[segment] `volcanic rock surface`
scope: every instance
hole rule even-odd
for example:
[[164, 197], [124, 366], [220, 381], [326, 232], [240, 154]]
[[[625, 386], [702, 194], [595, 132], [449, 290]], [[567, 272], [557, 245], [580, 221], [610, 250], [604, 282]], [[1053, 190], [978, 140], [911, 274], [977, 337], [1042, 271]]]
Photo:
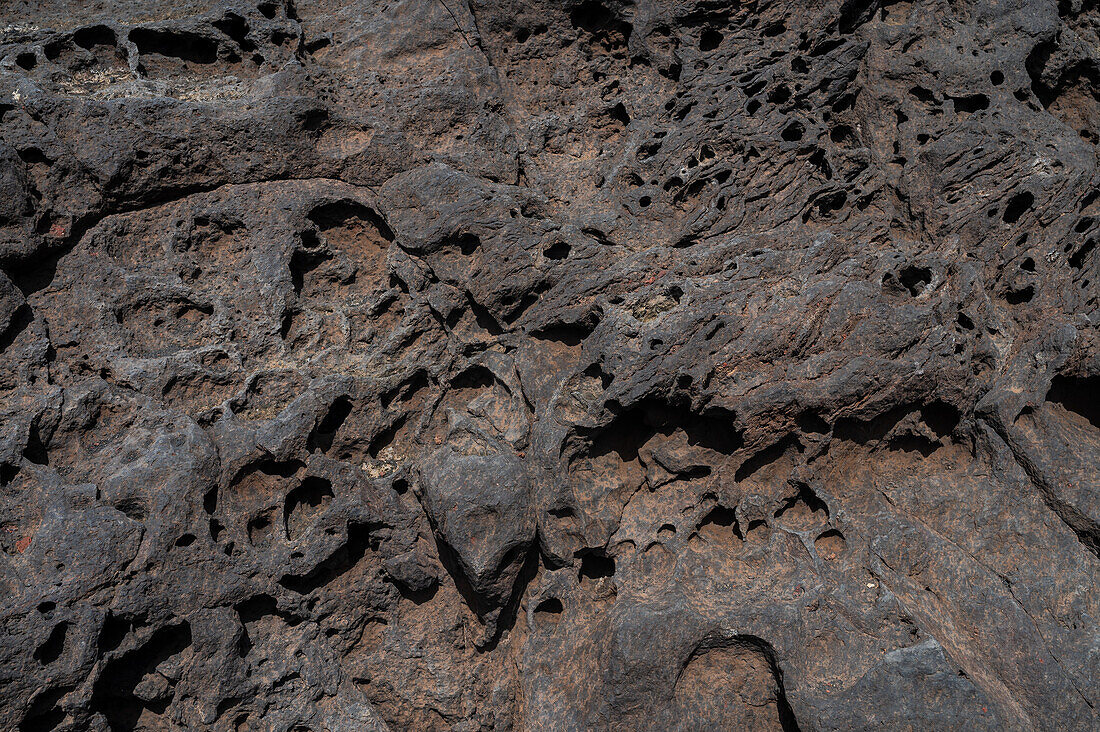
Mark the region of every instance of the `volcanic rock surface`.
[[0, 0], [0, 728], [26, 730], [606, 730], [1095, 729], [1100, 727], [1100, 173], [1100, 11], [1093, 0], [261, 0]]

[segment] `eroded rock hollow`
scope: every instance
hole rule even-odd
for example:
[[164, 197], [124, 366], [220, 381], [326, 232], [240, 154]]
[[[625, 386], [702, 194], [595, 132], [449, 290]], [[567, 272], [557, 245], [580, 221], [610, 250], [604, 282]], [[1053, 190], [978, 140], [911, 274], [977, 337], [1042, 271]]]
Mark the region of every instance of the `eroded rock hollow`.
[[0, 728], [26, 730], [607, 730], [1096, 729], [1100, 724], [1100, 263], [1100, 10], [1092, 0], [262, 0], [3, 0], [0, 4]]

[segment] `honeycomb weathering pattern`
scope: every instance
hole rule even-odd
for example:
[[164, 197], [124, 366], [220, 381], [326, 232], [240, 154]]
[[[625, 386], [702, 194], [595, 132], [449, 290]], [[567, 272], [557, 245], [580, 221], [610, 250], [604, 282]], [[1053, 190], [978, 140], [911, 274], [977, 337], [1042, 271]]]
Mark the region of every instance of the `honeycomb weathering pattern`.
[[0, 728], [23, 730], [609, 730], [1094, 729], [1100, 726], [1100, 252], [1100, 9], [1093, 0], [297, 0], [293, 1], [0, 0]]

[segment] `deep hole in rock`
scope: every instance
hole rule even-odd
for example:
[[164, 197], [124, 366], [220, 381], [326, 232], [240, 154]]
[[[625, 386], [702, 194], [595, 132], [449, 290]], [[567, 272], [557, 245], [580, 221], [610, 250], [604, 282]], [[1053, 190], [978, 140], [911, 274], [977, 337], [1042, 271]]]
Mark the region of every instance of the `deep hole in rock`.
[[215, 487], [208, 490], [204, 495], [203, 506], [205, 513], [212, 516], [217, 511], [218, 489]]
[[82, 48], [89, 50], [96, 46], [112, 46], [116, 45], [116, 36], [114, 32], [110, 27], [102, 25], [97, 25], [79, 29], [73, 33], [73, 40], [76, 45]]
[[670, 435], [679, 430], [685, 432], [689, 445], [697, 445], [725, 455], [730, 455], [742, 445], [742, 433], [734, 426], [734, 415], [715, 408], [709, 413], [697, 413], [654, 400], [648, 400], [629, 409], [621, 411], [609, 425], [588, 433], [593, 437], [591, 455], [602, 455], [614, 451], [624, 461], [635, 460], [642, 445], [656, 434]]
[[1005, 300], [1012, 305], [1017, 305], [1026, 303], [1031, 301], [1035, 294], [1035, 290], [1034, 286], [1030, 284], [1017, 289], [1009, 289], [1005, 294]]
[[377, 459], [382, 451], [393, 444], [399, 432], [408, 419], [408, 415], [401, 415], [389, 426], [379, 432], [370, 442], [367, 449], [367, 454], [373, 459]]
[[217, 43], [211, 39], [192, 33], [164, 29], [142, 28], [135, 28], [130, 31], [128, 38], [137, 46], [140, 54], [156, 54], [180, 59], [198, 64], [211, 64], [217, 60]]
[[1010, 198], [1002, 215], [1002, 219], [1005, 223], [1012, 224], [1016, 223], [1026, 211], [1030, 209], [1034, 202], [1035, 198], [1034, 194], [1028, 191], [1015, 194]]
[[19, 728], [20, 732], [49, 732], [58, 728], [65, 721], [66, 713], [59, 705], [63, 697], [73, 690], [72, 686], [65, 685], [60, 687], [43, 689], [35, 695], [20, 723]]
[[910, 265], [902, 269], [899, 274], [899, 279], [902, 285], [911, 295], [915, 297], [921, 294], [931, 282], [932, 272], [928, 268]]
[[615, 576], [615, 560], [600, 550], [586, 550], [579, 554], [581, 561], [577, 576], [582, 580], [595, 580]]
[[951, 97], [956, 113], [964, 113], [968, 114], [984, 110], [989, 107], [990, 101], [986, 95], [980, 94], [960, 97]]
[[326, 452], [331, 448], [336, 435], [352, 410], [352, 403], [350, 399], [342, 396], [335, 400], [321, 420], [310, 434], [308, 440], [308, 448], [311, 452], [316, 451]]
[[115, 650], [122, 642], [132, 629], [143, 624], [141, 620], [122, 615], [118, 615], [108, 612], [105, 618], [97, 640], [97, 647], [100, 654]]
[[570, 245], [562, 241], [558, 241], [548, 247], [544, 251], [544, 255], [547, 259], [556, 260], [563, 260], [569, 256], [571, 249]]
[[326, 479], [314, 476], [307, 476], [300, 485], [291, 491], [285, 499], [283, 520], [289, 540], [296, 540], [316, 517], [322, 513], [326, 505], [331, 502], [334, 496], [331, 482]]
[[1096, 246], [1096, 241], [1093, 239], [1088, 239], [1074, 254], [1069, 257], [1068, 262], [1070, 266], [1076, 269], [1082, 269], [1086, 259]]
[[937, 400], [931, 402], [920, 409], [922, 420], [941, 438], [950, 435], [959, 424], [961, 416], [959, 410], [952, 405]]
[[961, 417], [956, 408], [943, 402], [934, 401], [926, 405], [903, 404], [867, 420], [846, 417], [838, 420], [833, 429], [833, 437], [863, 445], [883, 441], [903, 419], [914, 412], [918, 412], [921, 418], [941, 441], [933, 441], [921, 435], [911, 434], [893, 435], [888, 447], [916, 451], [928, 455], [942, 445], [942, 439], [953, 432]]
[[362, 560], [371, 546], [371, 528], [365, 524], [353, 523], [348, 525], [346, 542], [328, 557], [307, 573], [303, 575], [285, 574], [278, 580], [280, 585], [298, 594], [306, 595], [330, 583], [350, 570]]
[[613, 15], [609, 9], [601, 3], [593, 0], [586, 0], [573, 9], [570, 14], [570, 21], [574, 27], [581, 28], [589, 32], [596, 32], [612, 21]]
[[250, 30], [247, 20], [235, 13], [229, 12], [220, 19], [213, 22], [212, 25], [237, 43], [243, 51], [250, 51], [255, 48], [246, 38]]
[[805, 128], [803, 124], [797, 121], [794, 121], [787, 125], [783, 130], [781, 134], [782, 140], [790, 142], [799, 141], [802, 139], [805, 132]]
[[[632, 26], [606, 5], [596, 0], [586, 0], [570, 10], [570, 21], [573, 26], [589, 36], [592, 49], [615, 58], [625, 59], [627, 46], [633, 30]], [[601, 78], [603, 73], [598, 71], [593, 75], [597, 79]]]
[[1066, 409], [1083, 417], [1095, 427], [1100, 429], [1100, 376], [1079, 377], [1064, 375], [1059, 375], [1054, 377], [1047, 395], [1047, 401], [1059, 404]]
[[611, 109], [609, 113], [612, 118], [619, 122], [625, 127], [629, 125], [630, 121], [630, 117], [624, 105], [620, 102]]
[[556, 598], [549, 598], [541, 601], [535, 608], [534, 613], [538, 616], [542, 616], [552, 622], [557, 622], [558, 618], [564, 611], [562, 602]]
[[135, 689], [145, 676], [153, 672], [163, 662], [187, 649], [192, 643], [191, 628], [188, 622], [161, 627], [136, 648], [110, 660], [104, 667], [92, 690], [91, 708], [103, 714], [112, 729], [126, 730], [135, 729], [138, 720], [146, 710], [157, 715], [162, 715], [173, 696], [172, 683], [158, 697], [151, 699], [140, 699], [135, 694]]
[[51, 664], [59, 658], [63, 651], [68, 627], [68, 623], [63, 623], [58, 624], [52, 629], [48, 639], [37, 648], [34, 653], [34, 657], [40, 664], [45, 665]]
[[578, 324], [566, 324], [554, 325], [539, 329], [532, 334], [536, 339], [554, 341], [572, 347], [579, 346], [591, 335], [593, 328], [588, 325], [576, 323]]
[[28, 434], [28, 440], [22, 454], [25, 459], [32, 463], [40, 465], [49, 465], [49, 455], [43, 443], [36, 424], [32, 424]]
[[796, 421], [800, 430], [805, 434], [827, 434], [830, 428], [828, 424], [820, 415], [815, 412], [810, 410], [806, 410], [799, 415]]
[[708, 28], [704, 30], [700, 37], [699, 46], [700, 51], [707, 52], [714, 50], [720, 45], [723, 39], [723, 34], [716, 30]]

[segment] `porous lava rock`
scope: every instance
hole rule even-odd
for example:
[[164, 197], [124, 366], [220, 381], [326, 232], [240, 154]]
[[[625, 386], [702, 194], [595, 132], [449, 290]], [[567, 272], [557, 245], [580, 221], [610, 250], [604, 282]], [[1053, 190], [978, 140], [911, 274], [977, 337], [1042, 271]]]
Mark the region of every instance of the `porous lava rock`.
[[1100, 8], [1090, 0], [183, 0], [0, 0], [0, 728], [24, 730], [851, 730], [855, 729], [1082, 730], [1100, 728], [1100, 173]]

